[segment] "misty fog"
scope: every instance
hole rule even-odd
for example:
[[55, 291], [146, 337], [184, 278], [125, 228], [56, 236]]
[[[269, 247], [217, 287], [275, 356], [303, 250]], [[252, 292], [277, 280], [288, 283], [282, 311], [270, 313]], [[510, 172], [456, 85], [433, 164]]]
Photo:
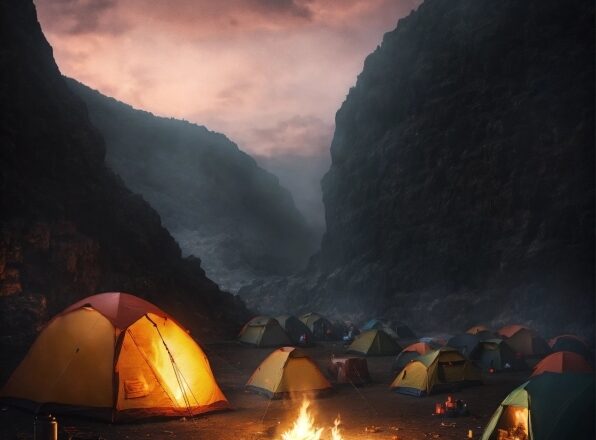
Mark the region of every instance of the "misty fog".
[[312, 229], [318, 242], [325, 231], [325, 219], [320, 180], [330, 167], [330, 155], [326, 152], [320, 155], [305, 156], [292, 154], [280, 154], [269, 156], [256, 156], [255, 158], [260, 165], [278, 177], [281, 185], [291, 192], [296, 206]]

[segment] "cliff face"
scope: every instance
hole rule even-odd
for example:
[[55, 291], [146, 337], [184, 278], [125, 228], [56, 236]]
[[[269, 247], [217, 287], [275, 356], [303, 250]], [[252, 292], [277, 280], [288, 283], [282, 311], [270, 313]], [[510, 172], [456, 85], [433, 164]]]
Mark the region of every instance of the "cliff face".
[[594, 11], [591, 2], [462, 0], [452, 1], [428, 0], [384, 37], [382, 45], [365, 60], [364, 69], [336, 116], [336, 130], [331, 147], [332, 165], [322, 182], [327, 228], [320, 254], [313, 258], [309, 271], [270, 285], [254, 285], [241, 293], [254, 305], [262, 295], [268, 308], [317, 307], [332, 311], [392, 314], [420, 327], [461, 330], [467, 324], [482, 321], [506, 322], [519, 320], [547, 330], [585, 329], [593, 326], [594, 280]]
[[118, 177], [104, 165], [104, 141], [90, 123], [85, 105], [68, 89], [52, 57], [52, 50], [42, 34], [32, 1], [7, 0], [0, 3], [0, 175], [1, 179], [0, 220], [0, 320], [2, 349], [24, 349], [46, 319], [75, 300], [100, 291], [127, 291], [141, 295], [169, 311], [199, 336], [232, 333], [245, 316], [244, 306], [231, 295], [221, 292], [205, 275], [197, 258], [183, 259], [178, 245], [161, 224], [159, 216], [141, 197], [130, 192]]
[[159, 213], [165, 225], [177, 240], [185, 254], [199, 255], [208, 275], [224, 289], [235, 290], [256, 278], [290, 273], [304, 266], [308, 257], [315, 249], [314, 237], [296, 208], [289, 192], [280, 186], [276, 177], [259, 167], [254, 160], [223, 135], [184, 121], [157, 117], [105, 96], [71, 79], [67, 79], [67, 84], [87, 105], [91, 121], [100, 131], [106, 142], [106, 164], [122, 177], [127, 186], [144, 197]]

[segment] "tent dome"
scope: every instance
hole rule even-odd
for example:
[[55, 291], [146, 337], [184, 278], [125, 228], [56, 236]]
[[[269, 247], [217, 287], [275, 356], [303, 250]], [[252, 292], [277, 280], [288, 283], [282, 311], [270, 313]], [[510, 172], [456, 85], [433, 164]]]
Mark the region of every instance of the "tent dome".
[[257, 347], [272, 347], [290, 345], [292, 342], [289, 337], [276, 319], [266, 316], [256, 316], [246, 323], [240, 332], [239, 337], [240, 342]]
[[537, 376], [546, 372], [559, 373], [569, 373], [573, 372], [578, 373], [593, 373], [593, 368], [581, 355], [571, 352], [562, 351], [553, 353], [541, 360], [534, 368], [531, 376]]
[[480, 371], [468, 359], [455, 349], [450, 347], [442, 347], [423, 355], [419, 356], [409, 362], [396, 377], [389, 387], [398, 393], [422, 397], [441, 390], [450, 390], [454, 388], [481, 383]]
[[115, 421], [153, 416], [187, 416], [230, 407], [215, 380], [206, 355], [188, 333], [166, 313], [154, 305], [133, 295], [117, 292], [111, 292], [88, 297], [72, 305], [54, 317], [41, 332], [25, 357], [1, 391], [0, 396], [7, 402], [36, 411], [42, 410], [57, 413], [74, 413]]
[[332, 390], [332, 386], [311, 358], [307, 356], [300, 350], [293, 347], [281, 347], [270, 354], [253, 373], [246, 385], [247, 389], [267, 396], [271, 398], [277, 398], [298, 393], [318, 394]]
[[401, 347], [383, 330], [374, 329], [365, 331], [359, 335], [357, 335], [354, 341], [350, 345], [347, 350], [348, 352], [360, 354], [367, 356], [382, 356], [395, 355], [401, 351]]

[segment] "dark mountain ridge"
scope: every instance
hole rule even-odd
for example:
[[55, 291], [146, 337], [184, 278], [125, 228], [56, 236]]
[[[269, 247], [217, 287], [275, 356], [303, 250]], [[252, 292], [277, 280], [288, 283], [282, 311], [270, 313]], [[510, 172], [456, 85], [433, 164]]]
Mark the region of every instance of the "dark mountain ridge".
[[386, 34], [380, 47], [366, 59], [363, 71], [336, 116], [336, 129], [331, 147], [332, 164], [322, 183], [327, 227], [320, 252], [303, 273], [271, 283], [254, 284], [240, 291], [250, 305], [262, 305], [263, 311], [319, 309], [332, 314], [384, 314], [429, 330], [459, 331], [478, 322], [494, 323], [525, 322], [547, 332], [574, 331], [593, 337], [594, 309], [594, 11], [593, 2], [458, 0], [454, 1], [426, 0], [417, 10], [399, 22], [395, 30]]
[[[69, 90], [54, 61], [51, 48], [44, 37], [32, 1], [6, 0], [0, 3], [0, 188], [0, 321], [3, 364], [13, 362], [48, 318], [76, 300], [101, 291], [126, 291], [143, 296], [169, 312], [200, 338], [234, 334], [247, 313], [242, 303], [231, 295], [220, 291], [217, 285], [206, 277], [197, 258], [182, 258], [180, 248], [162, 225], [158, 214], [141, 197], [128, 190], [119, 177], [106, 167], [104, 142], [98, 131], [91, 125], [84, 103]], [[10, 365], [2, 365], [2, 375], [10, 369]]]
[[164, 224], [177, 240], [184, 253], [200, 256], [207, 274], [223, 288], [233, 291], [257, 278], [290, 273], [304, 267], [308, 256], [316, 249], [315, 238], [294, 203], [291, 194], [279, 184], [277, 177], [259, 167], [253, 158], [243, 152], [225, 136], [189, 122], [155, 116], [103, 95], [72, 79], [67, 79], [67, 84], [87, 104], [91, 121], [101, 132], [106, 142], [106, 164], [122, 177], [127, 186], [144, 197], [159, 212]]

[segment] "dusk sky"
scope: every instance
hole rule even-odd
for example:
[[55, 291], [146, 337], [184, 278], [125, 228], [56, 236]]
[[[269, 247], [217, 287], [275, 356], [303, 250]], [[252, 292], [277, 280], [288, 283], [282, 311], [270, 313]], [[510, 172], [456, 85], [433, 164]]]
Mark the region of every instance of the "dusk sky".
[[[54, 50], [54, 55], [63, 74], [72, 77], [105, 94], [158, 115], [186, 119], [225, 134], [250, 154], [272, 158], [294, 156], [312, 157], [328, 162], [328, 151], [334, 128], [334, 116], [362, 68], [364, 59], [380, 43], [384, 33], [394, 29], [399, 18], [406, 15], [419, 4], [419, 0], [134, 0], [35, 0], [42, 28]], [[303, 185], [318, 189], [321, 171], [305, 171]]]

